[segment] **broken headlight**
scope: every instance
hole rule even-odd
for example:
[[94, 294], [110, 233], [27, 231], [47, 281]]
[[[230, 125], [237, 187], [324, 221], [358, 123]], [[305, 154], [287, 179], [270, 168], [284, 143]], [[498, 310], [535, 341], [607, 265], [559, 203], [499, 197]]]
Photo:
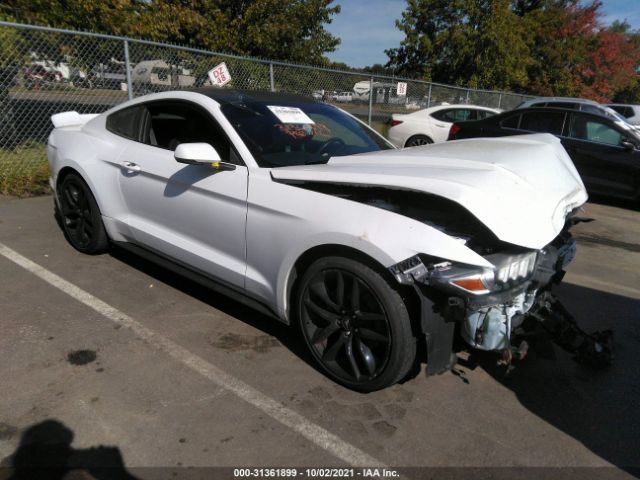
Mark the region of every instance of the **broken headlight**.
[[417, 255], [390, 267], [391, 272], [399, 283], [409, 284], [415, 281], [442, 288], [466, 292], [473, 295], [480, 295], [510, 289], [530, 279], [536, 267], [537, 251], [529, 251], [524, 253], [503, 253], [490, 255], [485, 258], [494, 265], [494, 269], [461, 264], [457, 264], [447, 261], [432, 263], [425, 263], [421, 257]]

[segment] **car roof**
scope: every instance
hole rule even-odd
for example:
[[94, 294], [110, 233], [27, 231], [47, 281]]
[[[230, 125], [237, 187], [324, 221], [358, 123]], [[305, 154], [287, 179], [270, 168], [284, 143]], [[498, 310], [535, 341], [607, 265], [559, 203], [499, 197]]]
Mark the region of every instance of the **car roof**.
[[310, 95], [308, 96], [278, 92], [247, 90], [227, 89], [215, 87], [200, 87], [202, 88], [186, 89], [184, 90], [201, 94], [210, 97], [221, 105], [246, 101], [271, 102], [277, 101], [292, 102], [319, 103]]
[[610, 123], [615, 124], [627, 130], [634, 130], [631, 124], [619, 119], [615, 119], [600, 113], [593, 112], [577, 111], [575, 109], [562, 107], [529, 107], [527, 108], [520, 108], [504, 112], [500, 114], [482, 120], [478, 120], [479, 122], [492, 120], [496, 120], [500, 121], [510, 114], [515, 115], [520, 115], [529, 112], [543, 112], [547, 113], [556, 112], [572, 113], [577, 114], [584, 115], [606, 121]]
[[569, 97], [537, 97], [535, 98], [526, 100], [521, 104], [528, 104], [532, 102], [569, 102], [585, 104], [600, 105], [598, 102], [588, 99]]

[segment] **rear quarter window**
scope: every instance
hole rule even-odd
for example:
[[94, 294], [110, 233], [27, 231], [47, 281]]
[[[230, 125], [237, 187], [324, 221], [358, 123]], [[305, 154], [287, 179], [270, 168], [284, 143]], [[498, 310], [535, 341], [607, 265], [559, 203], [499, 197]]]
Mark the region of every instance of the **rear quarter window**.
[[531, 112], [523, 114], [519, 129], [535, 132], [549, 133], [561, 136], [565, 118], [565, 112], [547, 111], [542, 112]]
[[135, 107], [126, 108], [113, 113], [108, 116], [106, 122], [106, 127], [108, 131], [128, 139], [137, 140], [139, 129], [139, 120], [141, 110], [139, 106], [133, 106]]
[[511, 116], [505, 119], [500, 122], [500, 126], [504, 128], [508, 128], [517, 129], [519, 126], [520, 116], [519, 114], [517, 115]]

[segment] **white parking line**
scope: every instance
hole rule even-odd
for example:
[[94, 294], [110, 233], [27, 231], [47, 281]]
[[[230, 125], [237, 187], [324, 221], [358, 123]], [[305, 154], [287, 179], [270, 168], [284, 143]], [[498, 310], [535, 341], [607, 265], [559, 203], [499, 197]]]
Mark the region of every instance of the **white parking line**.
[[367, 467], [371, 466], [386, 467], [383, 463], [354, 446], [233, 376], [222, 370], [167, 338], [151, 330], [129, 316], [11, 249], [0, 242], [0, 254], [6, 258], [119, 325], [129, 328], [142, 340], [168, 354], [176, 360], [265, 413], [277, 421], [301, 435], [311, 442], [352, 466], [359, 467]]

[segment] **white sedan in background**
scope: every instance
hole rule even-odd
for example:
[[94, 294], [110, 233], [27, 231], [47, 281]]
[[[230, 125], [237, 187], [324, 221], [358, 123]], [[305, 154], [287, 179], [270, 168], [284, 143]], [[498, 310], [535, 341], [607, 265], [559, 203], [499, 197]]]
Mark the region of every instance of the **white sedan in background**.
[[398, 148], [410, 147], [442, 142], [447, 140], [451, 125], [456, 122], [474, 120], [480, 120], [502, 112], [502, 110], [479, 106], [462, 104], [460, 105], [441, 105], [425, 109], [409, 114], [393, 114], [389, 123], [388, 138]]
[[404, 379], [425, 350], [430, 374], [443, 372], [453, 365], [453, 336], [458, 330], [472, 347], [498, 352], [510, 360], [517, 330], [529, 311], [541, 318], [550, 303], [547, 291], [573, 257], [575, 245], [568, 231], [587, 195], [576, 169], [557, 138], [547, 134], [450, 142], [432, 147], [397, 150], [368, 126], [335, 107], [309, 98], [260, 92], [236, 92], [220, 88], [152, 94], [123, 103], [100, 115], [56, 114], [47, 149], [57, 214], [67, 240], [80, 252], [96, 255], [114, 244], [160, 263], [164, 267], [246, 303], [280, 321], [297, 326], [304, 343], [322, 371], [337, 382], [358, 391], [373, 391]]

